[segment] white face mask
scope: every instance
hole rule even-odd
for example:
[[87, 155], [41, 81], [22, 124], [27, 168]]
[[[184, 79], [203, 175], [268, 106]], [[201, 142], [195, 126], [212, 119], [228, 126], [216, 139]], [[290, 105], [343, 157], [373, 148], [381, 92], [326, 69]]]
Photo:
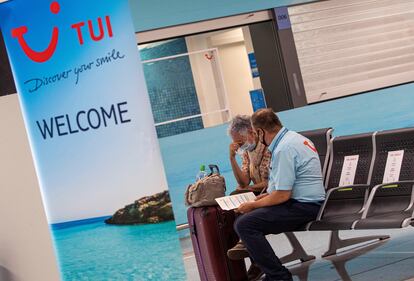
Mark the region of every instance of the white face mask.
[[249, 143], [247, 142], [243, 144], [237, 151], [237, 152], [239, 155], [243, 155], [245, 151], [251, 152], [255, 149], [257, 144], [255, 143]]

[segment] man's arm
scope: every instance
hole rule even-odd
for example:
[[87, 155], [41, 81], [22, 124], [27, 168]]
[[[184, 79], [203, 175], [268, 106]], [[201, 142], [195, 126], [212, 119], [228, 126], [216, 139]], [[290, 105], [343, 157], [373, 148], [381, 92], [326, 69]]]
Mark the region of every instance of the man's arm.
[[268, 193], [265, 193], [261, 194], [257, 196], [256, 197], [255, 201], [257, 201], [269, 195]]
[[284, 191], [279, 190], [278, 191], [274, 191], [267, 196], [256, 201], [254, 201], [254, 209], [259, 208], [281, 204], [287, 201], [291, 198], [291, 193], [293, 193], [289, 190], [282, 190]]

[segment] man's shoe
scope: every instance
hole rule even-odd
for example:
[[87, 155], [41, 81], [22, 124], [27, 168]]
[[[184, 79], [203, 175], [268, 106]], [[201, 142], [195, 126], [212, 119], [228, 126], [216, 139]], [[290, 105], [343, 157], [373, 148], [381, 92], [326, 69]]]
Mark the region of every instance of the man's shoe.
[[235, 246], [227, 251], [227, 256], [232, 260], [240, 260], [250, 256], [246, 248], [243, 243], [244, 242], [239, 241]]
[[266, 276], [264, 276], [266, 277], [260, 280], [263, 281], [293, 281], [293, 278], [285, 279], [271, 279]]
[[247, 272], [248, 277], [248, 281], [255, 281], [260, 280], [260, 279], [264, 274], [264, 273], [260, 268], [260, 267], [253, 263], [252, 263]]

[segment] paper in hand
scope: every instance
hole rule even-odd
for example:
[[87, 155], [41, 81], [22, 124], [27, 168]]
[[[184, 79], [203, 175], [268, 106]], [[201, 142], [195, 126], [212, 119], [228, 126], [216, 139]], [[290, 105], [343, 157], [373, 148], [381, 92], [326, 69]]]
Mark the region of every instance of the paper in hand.
[[227, 196], [214, 199], [216, 200], [216, 201], [223, 210], [231, 210], [236, 209], [243, 203], [255, 201], [256, 197], [253, 192], [249, 192], [247, 193], [243, 193], [235, 195]]

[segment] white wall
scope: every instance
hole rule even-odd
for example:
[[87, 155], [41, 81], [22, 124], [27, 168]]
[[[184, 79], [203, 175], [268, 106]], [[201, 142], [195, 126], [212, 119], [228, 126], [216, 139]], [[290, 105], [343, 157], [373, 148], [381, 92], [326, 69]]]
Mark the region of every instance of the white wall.
[[225, 85], [229, 99], [230, 108], [233, 116], [237, 114], [244, 114], [251, 115], [253, 111], [249, 92], [254, 88], [247, 53], [244, 42], [236, 43], [219, 46], [220, 61], [222, 66], [225, 83]]
[[[190, 56], [190, 61], [198, 97], [202, 113], [209, 112], [223, 108], [224, 102], [224, 92], [220, 89], [216, 90], [220, 86], [221, 80], [218, 72], [218, 68], [214, 66], [214, 62], [220, 64], [224, 82], [225, 91], [227, 95], [228, 105], [232, 116], [239, 114], [253, 114], [249, 91], [254, 89], [243, 33], [241, 28], [222, 31], [213, 32], [187, 37], [186, 38], [187, 47], [189, 52], [212, 48], [218, 48], [219, 59], [211, 62], [205, 59], [204, 55]], [[221, 124], [227, 120], [226, 116], [216, 114], [202, 118], [206, 127]]]
[[52, 244], [51, 238], [41, 197], [39, 186], [35, 172], [31, 153], [21, 113], [17, 95], [11, 95], [0, 98], [0, 212], [1, 216], [0, 239], [0, 281], [50, 281], [59, 280], [59, 274]]
[[[192, 68], [193, 76], [201, 112], [204, 113], [211, 112], [223, 109], [223, 98], [218, 95], [217, 82], [217, 78], [211, 61], [207, 60], [204, 56], [204, 52], [200, 54], [192, 55], [189, 56], [191, 68]], [[188, 52], [203, 50], [209, 48], [207, 37], [203, 35], [199, 36], [186, 37], [186, 41]], [[202, 117], [204, 127], [209, 127], [221, 124], [226, 121], [223, 114], [210, 114]]]

